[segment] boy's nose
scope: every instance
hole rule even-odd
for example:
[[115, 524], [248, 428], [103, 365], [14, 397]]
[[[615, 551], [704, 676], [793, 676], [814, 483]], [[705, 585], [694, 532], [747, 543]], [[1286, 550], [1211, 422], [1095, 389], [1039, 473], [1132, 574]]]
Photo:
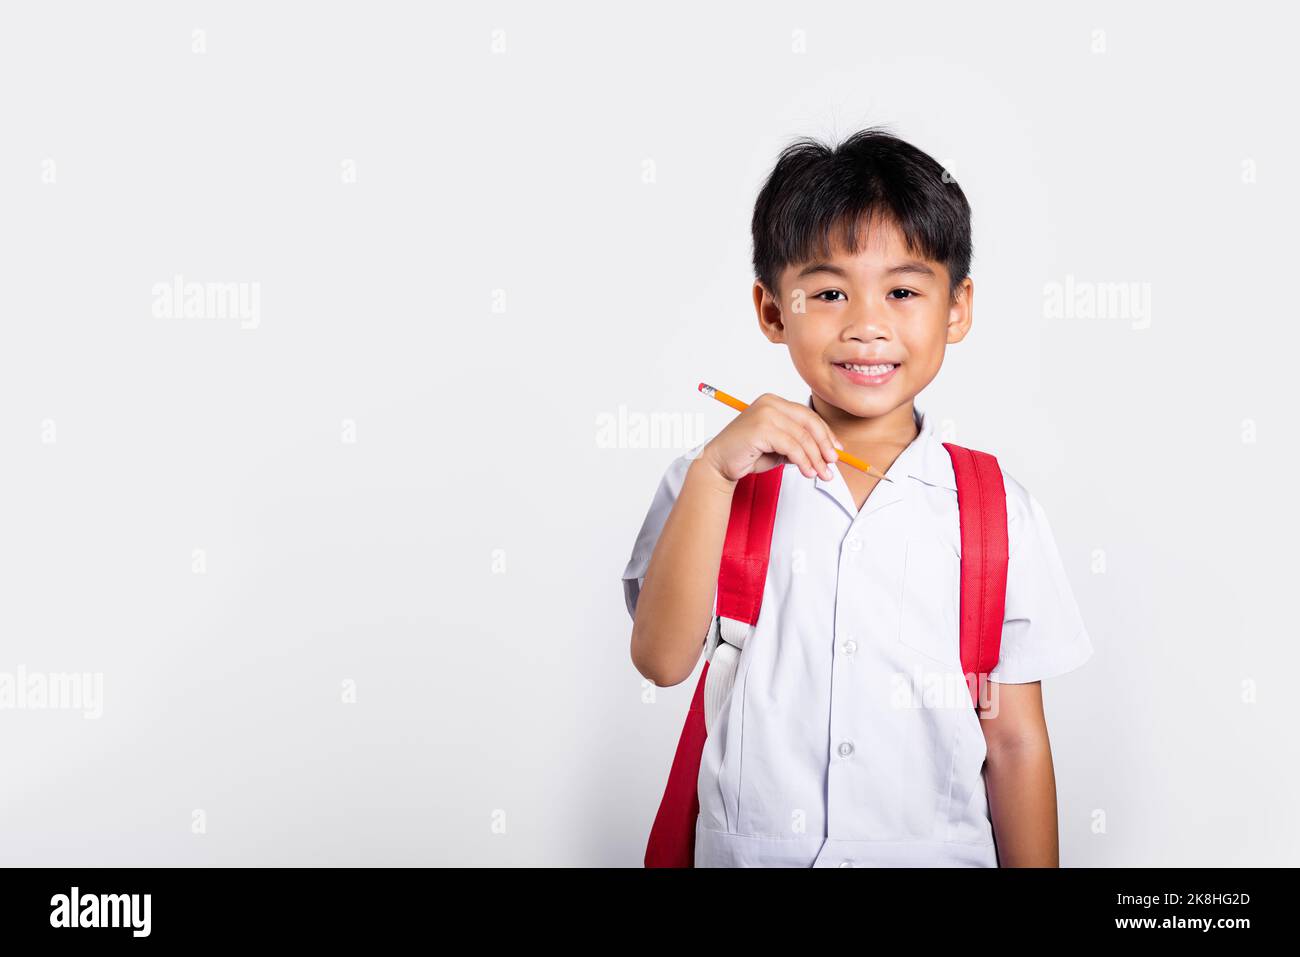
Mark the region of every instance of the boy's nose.
[[878, 338], [888, 338], [891, 334], [886, 313], [883, 307], [874, 307], [869, 304], [863, 304], [850, 311], [845, 331], [855, 338], [865, 341]]

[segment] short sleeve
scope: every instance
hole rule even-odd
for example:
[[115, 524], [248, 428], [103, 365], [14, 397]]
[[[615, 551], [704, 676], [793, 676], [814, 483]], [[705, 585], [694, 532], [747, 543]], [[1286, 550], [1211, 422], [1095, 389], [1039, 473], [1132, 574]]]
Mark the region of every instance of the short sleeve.
[[998, 663], [988, 679], [1003, 683], [1025, 683], [1062, 675], [1083, 665], [1094, 652], [1064, 568], [1049, 521], [1040, 503], [1013, 479], [1003, 473], [1008, 497], [1009, 562], [1004, 619]]
[[[625, 602], [630, 616], [634, 618], [638, 598], [653, 551], [664, 526], [681, 490], [687, 472], [692, 461], [697, 458], [703, 447], [703, 443], [680, 456], [669, 465], [659, 483], [634, 543], [631, 556], [623, 571], [622, 580]], [[716, 584], [714, 606], [716, 612]]]

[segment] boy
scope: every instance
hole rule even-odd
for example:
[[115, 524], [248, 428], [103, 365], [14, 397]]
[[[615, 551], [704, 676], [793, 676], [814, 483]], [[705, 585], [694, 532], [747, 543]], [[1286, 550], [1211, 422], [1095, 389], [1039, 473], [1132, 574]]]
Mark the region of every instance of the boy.
[[[981, 717], [965, 691], [934, 701], [932, 678], [959, 673], [960, 525], [953, 465], [930, 420], [913, 400], [938, 374], [947, 344], [961, 342], [972, 325], [970, 210], [962, 191], [929, 155], [879, 129], [867, 129], [834, 149], [806, 139], [785, 149], [758, 197], [752, 223], [756, 280], [752, 292], [762, 333], [784, 347], [811, 392], [806, 405], [763, 394], [714, 438], [673, 461], [659, 486], [622, 578], [633, 627], [630, 652], [637, 671], [660, 687], [677, 685], [693, 673], [710, 629], [732, 493], [745, 475], [783, 468], [761, 614], [741, 649], [734, 684], [708, 731], [699, 768], [695, 866], [1059, 866], [1055, 787], [1039, 681], [1077, 668], [1093, 653], [1043, 509], [1024, 487], [1004, 471], [1009, 557], [1000, 658], [989, 676], [992, 707]], [[833, 464], [841, 448], [866, 460], [891, 482]]]

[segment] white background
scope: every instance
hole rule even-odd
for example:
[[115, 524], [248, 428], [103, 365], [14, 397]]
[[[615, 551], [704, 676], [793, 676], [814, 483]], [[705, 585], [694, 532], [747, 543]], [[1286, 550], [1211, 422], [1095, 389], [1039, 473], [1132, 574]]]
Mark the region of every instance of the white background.
[[[992, 453], [1044, 503], [1097, 653], [1083, 669], [1046, 685], [1065, 865], [1298, 864], [1295, 579], [1296, 137], [1294, 29], [1271, 4], [765, 4], [417, 4], [6, 4], [0, 26], [0, 671], [102, 673], [103, 711], [0, 709], [0, 862], [7, 864], [639, 864], [695, 677], [648, 702], [629, 655], [630, 622], [618, 579], [662, 471], [682, 447], [602, 447], [600, 416], [674, 414], [716, 433], [732, 414], [693, 391], [701, 378], [738, 395], [808, 396], [784, 352], [759, 336], [751, 301], [749, 217], [757, 190], [782, 146], [798, 135], [834, 140], [883, 123], [952, 169], [974, 207], [975, 326], [919, 401], [954, 441]], [[152, 287], [179, 274], [192, 281], [258, 283], [261, 322], [154, 317]], [[1070, 275], [1077, 282], [1150, 284], [1151, 321], [1046, 317], [1043, 288]]]

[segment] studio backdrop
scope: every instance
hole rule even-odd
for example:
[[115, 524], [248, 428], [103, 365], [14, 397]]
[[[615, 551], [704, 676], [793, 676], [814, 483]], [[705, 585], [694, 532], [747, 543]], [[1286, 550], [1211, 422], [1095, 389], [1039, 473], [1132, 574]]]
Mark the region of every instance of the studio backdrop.
[[763, 176], [794, 137], [839, 138], [880, 123], [941, 161], [974, 208], [974, 327], [919, 399], [943, 439], [989, 451], [1043, 503], [1096, 652], [1083, 668], [1045, 684], [1065, 865], [1296, 865], [1294, 701], [1300, 650], [1291, 616], [1296, 563], [1294, 226], [1297, 216], [1294, 25], [1272, 4], [686, 4], [166, 3], [7, 5], [0, 17], [0, 447], [0, 863], [30, 865], [638, 865], [695, 681], [657, 689], [632, 667], [622, 571], [667, 463], [720, 431], [735, 413], [696, 393], [702, 379], [740, 396], [809, 397], [783, 351], [760, 336], [751, 296], [750, 217]]

